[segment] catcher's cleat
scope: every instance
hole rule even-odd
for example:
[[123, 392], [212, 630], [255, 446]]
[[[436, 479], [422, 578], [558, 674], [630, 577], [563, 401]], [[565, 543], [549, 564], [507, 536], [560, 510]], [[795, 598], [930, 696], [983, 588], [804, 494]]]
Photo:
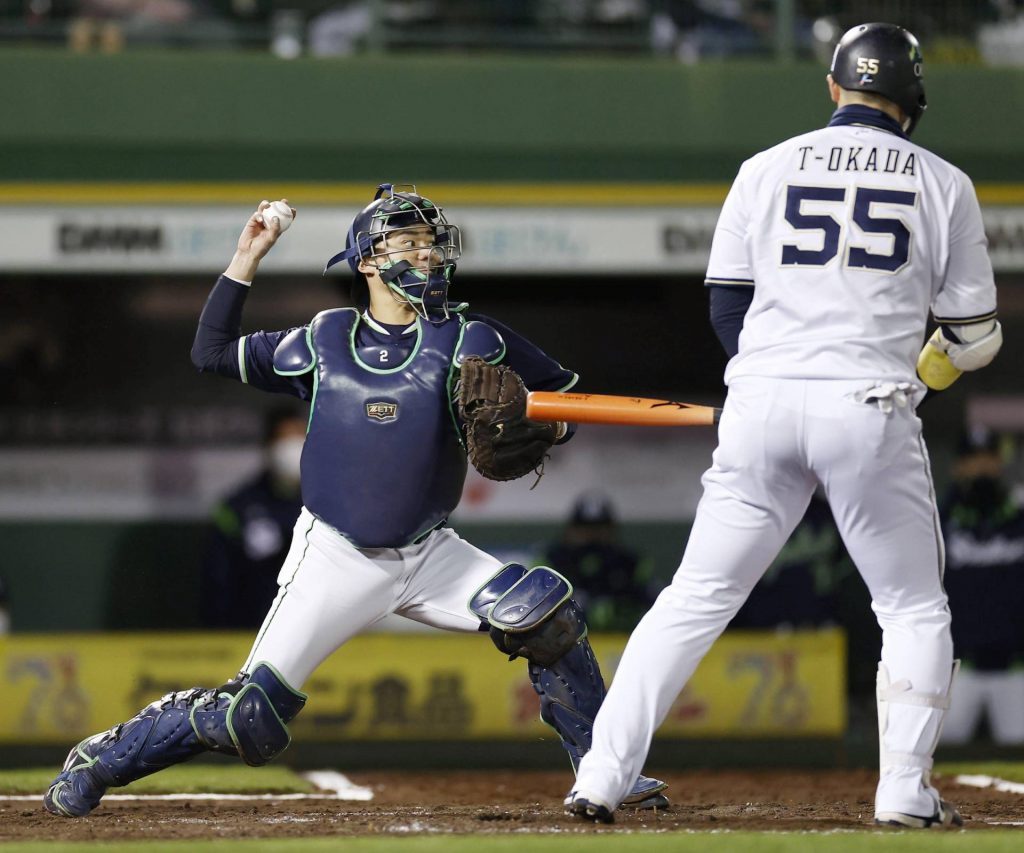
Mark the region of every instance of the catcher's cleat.
[[667, 787], [667, 783], [660, 780], [640, 775], [630, 792], [623, 799], [619, 807], [625, 807], [637, 809], [665, 809], [669, 804], [669, 799], [662, 793]]
[[111, 731], [83, 740], [71, 750], [61, 772], [53, 781], [42, 798], [45, 808], [53, 814], [68, 817], [84, 817], [97, 807], [108, 786], [93, 769], [95, 762], [94, 754], [100, 752], [110, 741]]
[[577, 817], [590, 822], [609, 824], [615, 822], [611, 809], [600, 803], [587, 798], [575, 792], [571, 792], [565, 802], [565, 813], [570, 816]]
[[925, 817], [896, 812], [880, 812], [875, 814], [875, 823], [881, 825], [920, 829], [958, 827], [963, 826], [963, 819], [955, 807], [943, 800], [940, 799], [938, 811], [930, 817]]

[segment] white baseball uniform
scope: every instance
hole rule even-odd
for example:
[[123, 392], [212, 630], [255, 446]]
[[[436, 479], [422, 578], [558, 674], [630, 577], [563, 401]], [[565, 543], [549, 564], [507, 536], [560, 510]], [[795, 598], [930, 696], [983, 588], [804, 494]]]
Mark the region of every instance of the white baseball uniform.
[[433, 627], [477, 633], [481, 621], [467, 609], [472, 595], [498, 571], [503, 563], [462, 539], [452, 528], [439, 528], [420, 542], [403, 547], [362, 549], [354, 546], [342, 535], [304, 508], [296, 523], [291, 547], [278, 576], [279, 590], [242, 670], [247, 671], [258, 661], [270, 661], [290, 685], [302, 686], [317, 666], [344, 643], [389, 614], [395, 613]]
[[606, 807], [618, 803], [647, 756], [653, 735], [702, 657], [732, 618], [802, 517], [817, 484], [823, 486], [845, 544], [871, 593], [884, 639], [878, 676], [882, 766], [875, 811], [931, 816], [939, 803], [928, 776], [954, 669], [949, 614], [942, 579], [944, 555], [926, 449], [914, 407], [924, 389], [916, 384], [915, 362], [923, 342], [929, 307], [941, 323], [968, 323], [995, 317], [995, 290], [978, 204], [967, 176], [903, 136], [892, 121], [836, 123], [787, 141], [744, 162], [725, 202], [714, 237], [707, 284], [754, 288], [735, 355], [726, 368], [728, 391], [712, 465], [702, 478], [704, 492], [680, 568], [632, 635], [596, 722], [593, 749], [582, 762], [574, 792]]

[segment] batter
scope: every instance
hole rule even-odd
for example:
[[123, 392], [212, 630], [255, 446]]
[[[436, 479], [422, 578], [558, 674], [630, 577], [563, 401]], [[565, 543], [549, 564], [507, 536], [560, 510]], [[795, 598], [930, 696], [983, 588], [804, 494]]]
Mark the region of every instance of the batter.
[[[628, 642], [607, 700], [595, 722], [593, 750], [584, 758], [566, 810], [587, 820], [611, 821], [614, 808], [644, 762], [654, 733], [703, 656], [730, 621], [803, 516], [816, 486], [822, 486], [848, 551], [869, 588], [883, 638], [877, 690], [880, 739], [880, 777], [875, 800], [876, 821], [919, 828], [960, 823], [960, 817], [930, 783], [930, 768], [954, 674], [949, 608], [942, 583], [943, 550], [928, 459], [915, 406], [924, 393], [914, 369], [935, 390], [990, 362], [1001, 345], [994, 281], [978, 204], [968, 176], [908, 139], [926, 106], [918, 41], [906, 30], [890, 24], [870, 24], [852, 28], [838, 44], [827, 85], [837, 109], [827, 127], [778, 144], [743, 164], [724, 204], [713, 240], [707, 276], [715, 327], [731, 356], [725, 376], [729, 388], [712, 465], [702, 478], [704, 491], [681, 566]], [[929, 307], [940, 327], [922, 351]]]

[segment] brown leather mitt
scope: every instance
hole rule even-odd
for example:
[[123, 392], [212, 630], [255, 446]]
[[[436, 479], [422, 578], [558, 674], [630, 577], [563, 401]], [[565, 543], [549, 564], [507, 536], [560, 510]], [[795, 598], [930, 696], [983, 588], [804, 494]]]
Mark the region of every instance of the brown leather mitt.
[[512, 480], [541, 468], [548, 450], [556, 441], [557, 429], [555, 424], [532, 421], [526, 417], [527, 389], [518, 374], [509, 367], [491, 365], [479, 357], [470, 356], [462, 364], [457, 390], [459, 415], [464, 422], [468, 457], [473, 465], [485, 478], [500, 481]]

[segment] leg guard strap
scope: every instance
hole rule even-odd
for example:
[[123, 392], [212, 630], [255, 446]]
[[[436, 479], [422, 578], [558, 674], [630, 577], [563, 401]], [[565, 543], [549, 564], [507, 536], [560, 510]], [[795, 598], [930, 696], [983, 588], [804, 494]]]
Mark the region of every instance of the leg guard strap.
[[[940, 735], [942, 719], [949, 707], [952, 682], [959, 668], [959, 661], [954, 661], [948, 686], [944, 695], [914, 692], [912, 683], [906, 679], [891, 683], [888, 671], [884, 664], [879, 664], [876, 688], [879, 729], [879, 763], [882, 770], [888, 767], [903, 767], [916, 768], [926, 771], [926, 781], [934, 763], [933, 756]], [[906, 729], [906, 735], [898, 730], [894, 731], [891, 706], [907, 706], [921, 710], [912, 714], [914, 720], [908, 719], [908, 713], [902, 711], [899, 729]], [[886, 742], [895, 740], [906, 743], [904, 750], [890, 749]]]

